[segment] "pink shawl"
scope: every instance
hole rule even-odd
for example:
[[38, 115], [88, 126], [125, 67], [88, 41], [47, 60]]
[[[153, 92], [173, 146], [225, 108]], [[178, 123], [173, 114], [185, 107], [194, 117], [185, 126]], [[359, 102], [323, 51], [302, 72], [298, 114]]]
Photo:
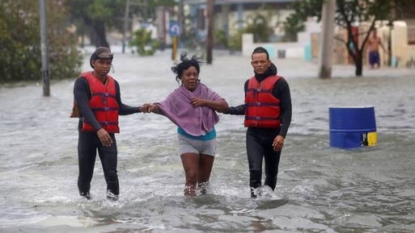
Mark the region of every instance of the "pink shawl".
[[219, 122], [219, 118], [214, 109], [205, 106], [199, 107], [195, 107], [190, 103], [191, 98], [197, 97], [200, 98], [216, 101], [223, 99], [222, 97], [207, 87], [206, 85], [199, 83], [196, 89], [192, 92], [187, 89], [182, 85], [171, 93], [169, 95], [165, 100], [157, 104], [161, 110], [161, 114], [169, 118], [172, 122], [192, 136], [201, 136], [213, 129], [214, 125]]

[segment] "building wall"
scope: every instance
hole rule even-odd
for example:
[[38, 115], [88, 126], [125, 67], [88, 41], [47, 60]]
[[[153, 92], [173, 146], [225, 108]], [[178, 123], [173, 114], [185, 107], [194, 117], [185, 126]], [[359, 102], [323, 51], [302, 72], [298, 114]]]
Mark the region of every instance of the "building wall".
[[258, 46], [262, 46], [266, 48], [269, 53], [271, 58], [278, 58], [283, 53], [285, 58], [304, 58], [305, 60], [309, 60], [312, 52], [314, 52], [310, 50], [312, 42], [316, 42], [316, 36], [318, 36], [321, 30], [321, 25], [314, 20], [315, 19], [310, 18], [305, 24], [305, 31], [298, 33], [298, 40], [295, 42], [288, 42], [266, 43], [254, 43], [252, 34], [244, 34], [243, 39], [242, 54], [245, 56], [250, 56], [254, 48]]
[[[282, 25], [285, 20], [293, 11], [291, 10], [284, 10], [286, 9], [280, 10], [276, 9], [272, 11], [276, 13], [274, 14], [273, 14], [272, 18], [268, 19], [268, 25], [273, 26], [272, 28], [275, 34], [277, 35], [281, 35], [282, 36], [284, 32], [283, 31]], [[229, 30], [229, 34], [233, 34], [236, 33], [239, 28], [238, 25], [239, 20], [238, 16], [238, 12], [234, 11], [229, 13], [228, 18]], [[251, 10], [249, 11], [244, 11], [243, 16], [245, 21], [246, 21], [253, 17], [255, 13], [256, 12]], [[219, 21], [221, 17], [221, 12], [220, 14], [219, 12], [218, 17], [214, 18], [216, 19], [215, 25], [220, 25]], [[263, 15], [265, 16], [265, 12]]]
[[[214, 26], [216, 30], [224, 30], [229, 35], [236, 34], [243, 22], [247, 22], [258, 10], [264, 3], [269, 6], [272, 17], [268, 17], [268, 12], [260, 13], [267, 17], [268, 23], [276, 35], [283, 35], [282, 27], [281, 27], [287, 16], [288, 16], [294, 11], [287, 9], [287, 7], [291, 1], [286, 0], [252, 1], [235, 0], [229, 1], [223, 0], [221, 1], [215, 1]], [[200, 35], [205, 35], [207, 28], [203, 25], [207, 25], [207, 21], [205, 9], [206, 9], [206, 1], [201, 2], [199, 1], [190, 1], [186, 1], [191, 17], [195, 19], [191, 23], [191, 27], [196, 29]]]
[[[306, 23], [306, 31], [299, 33], [298, 42], [282, 43], [254, 43], [252, 34], [243, 34], [243, 43], [242, 54], [245, 56], [250, 56], [254, 48], [258, 46], [262, 46], [266, 48], [270, 54], [270, 58], [280, 58], [281, 52], [284, 51], [284, 58], [303, 58], [306, 60], [315, 59], [319, 57], [321, 25], [318, 23], [310, 21]], [[405, 67], [415, 62], [415, 45], [408, 44], [408, 28], [406, 22], [402, 21], [395, 21], [392, 31], [385, 22], [377, 22], [377, 27], [378, 35], [381, 39], [386, 51], [380, 50], [380, 55], [382, 66], [389, 66], [391, 61], [392, 67]], [[340, 40], [335, 39], [333, 49], [333, 64], [353, 64], [344, 43]], [[347, 33], [344, 29], [335, 31], [335, 37], [341, 38], [346, 41]], [[369, 23], [362, 23], [356, 32], [361, 33], [367, 31], [369, 27]], [[389, 59], [387, 50], [389, 37], [391, 34], [391, 41], [392, 57]], [[367, 51], [364, 51], [363, 56], [364, 65], [368, 65], [368, 56]], [[362, 44], [365, 34], [359, 34], [359, 43]]]

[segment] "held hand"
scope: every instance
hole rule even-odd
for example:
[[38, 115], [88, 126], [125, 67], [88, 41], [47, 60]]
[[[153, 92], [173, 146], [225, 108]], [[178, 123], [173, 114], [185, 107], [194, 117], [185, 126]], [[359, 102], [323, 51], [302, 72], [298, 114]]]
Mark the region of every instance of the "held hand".
[[154, 112], [152, 113], [156, 112], [156, 111], [158, 107], [156, 104], [149, 104], [148, 111], [149, 112]]
[[153, 112], [154, 113], [157, 108], [157, 105], [151, 103], [147, 103], [145, 104], [140, 107], [140, 111], [143, 113], [149, 113]]
[[206, 105], [205, 104], [205, 100], [201, 98], [191, 98], [190, 102], [194, 107], [198, 107]]
[[276, 151], [281, 151], [284, 144], [284, 139], [285, 141], [284, 137], [280, 136], [282, 135], [277, 135], [279, 136], [276, 136], [274, 140], [272, 145], [275, 152]]
[[108, 133], [104, 128], [101, 128], [101, 129], [97, 131], [97, 134], [99, 139], [103, 145], [107, 147], [111, 146], [113, 142], [112, 139]]
[[149, 111], [150, 104], [143, 104], [140, 108], [139, 106], [140, 112], [144, 113], [148, 113]]

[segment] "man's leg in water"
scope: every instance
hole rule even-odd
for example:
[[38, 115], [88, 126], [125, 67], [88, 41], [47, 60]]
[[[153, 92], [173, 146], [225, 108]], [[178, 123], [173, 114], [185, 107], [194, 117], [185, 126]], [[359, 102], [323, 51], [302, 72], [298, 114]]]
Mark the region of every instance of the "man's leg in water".
[[107, 198], [110, 200], [118, 200], [119, 190], [119, 184], [117, 172], [117, 145], [116, 140], [114, 134], [110, 134], [110, 135], [112, 139], [113, 143], [112, 145], [108, 147], [104, 146], [101, 144], [98, 148], [98, 150], [102, 165], [106, 182], [107, 184]]
[[250, 177], [250, 181], [251, 197], [256, 198], [255, 189], [259, 188], [261, 186], [262, 172], [262, 165], [264, 150], [257, 137], [251, 133], [250, 133], [248, 129], [246, 136], [246, 148], [249, 166]]
[[278, 152], [274, 151], [272, 147], [268, 147], [266, 152], [265, 155], [265, 176], [266, 176], [264, 184], [268, 186], [273, 190], [275, 189], [277, 181], [278, 170], [280, 158], [281, 151]]
[[96, 133], [83, 132], [79, 132], [78, 147], [78, 159], [79, 169], [78, 184], [78, 188], [80, 195], [86, 197], [88, 200], [90, 197], [90, 185], [93, 175], [94, 167], [96, 156], [96, 144], [98, 139]]

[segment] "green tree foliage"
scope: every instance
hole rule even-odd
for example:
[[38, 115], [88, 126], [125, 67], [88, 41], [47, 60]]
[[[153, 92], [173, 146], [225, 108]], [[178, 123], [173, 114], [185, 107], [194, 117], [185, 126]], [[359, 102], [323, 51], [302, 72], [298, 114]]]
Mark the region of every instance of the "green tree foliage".
[[[243, 20], [235, 22], [233, 26], [238, 28], [235, 33], [229, 36], [228, 45], [229, 49], [233, 51], [242, 49], [242, 35], [245, 33], [249, 33], [253, 34], [254, 42], [270, 42], [270, 37], [274, 34], [273, 29], [273, 25], [271, 25], [270, 20], [273, 16], [279, 14], [266, 4], [262, 4], [257, 10], [250, 14]], [[242, 28], [239, 28], [241, 26], [242, 24]]]
[[[35, 81], [41, 80], [41, 64], [40, 33], [39, 6], [37, 1], [11, 0], [1, 0], [0, 9], [0, 47], [2, 51], [0, 58], [0, 82]], [[67, 30], [67, 13], [65, 9], [62, 5], [62, 1], [46, 1], [47, 13], [47, 21], [49, 64], [50, 79], [62, 79], [76, 76], [81, 63], [81, 57], [76, 47], [76, 37]]]
[[160, 42], [156, 40], [153, 40], [151, 37], [152, 32], [145, 29], [138, 29], [140, 30], [136, 30], [133, 34], [133, 40], [129, 42], [131, 43], [129, 45], [132, 47], [134, 47], [139, 55], [144, 56], [154, 55], [155, 51], [160, 47]]
[[[371, 32], [375, 27], [376, 20], [386, 20], [393, 21], [406, 6], [413, 4], [413, 0], [378, 0], [374, 1], [370, 0], [336, 0], [337, 5], [335, 21], [337, 26], [339, 26], [347, 31], [347, 39], [336, 38], [343, 41], [347, 49], [355, 64], [356, 70], [355, 72], [356, 76], [362, 76], [363, 68], [363, 52]], [[293, 3], [293, 8], [295, 11], [295, 16], [304, 20], [311, 16], [317, 17], [321, 21], [321, 12], [322, 6], [325, 0], [307, 0], [305, 1], [297, 1]], [[363, 40], [361, 44], [355, 39], [357, 35], [354, 35], [353, 31], [353, 27], [356, 22], [369, 22], [370, 25], [368, 30], [364, 32], [360, 32], [359, 37], [362, 36]]]
[[229, 36], [228, 47], [231, 51], [238, 51], [242, 50], [242, 37], [245, 32], [245, 30], [243, 29], [238, 29], [235, 33]]
[[272, 25], [271, 25], [269, 20], [276, 13], [272, 11], [270, 7], [265, 4], [262, 4], [258, 9], [250, 15], [248, 15], [246, 20], [245, 21], [245, 27], [244, 29], [245, 33], [252, 33], [254, 37], [254, 41], [257, 42], [269, 42], [270, 37], [273, 33]]
[[224, 30], [216, 29], [215, 28], [214, 35], [214, 47], [217, 48], [221, 49], [224, 48], [228, 48], [228, 38], [227, 34]]
[[285, 33], [283, 39], [285, 41], [297, 41], [297, 34], [302, 31], [303, 31], [305, 27], [304, 26], [303, 19], [299, 17], [295, 14], [292, 14], [285, 19], [287, 20], [283, 23], [284, 27], [284, 31]]
[[72, 19], [78, 27], [84, 29], [84, 30], [77, 32], [81, 34], [87, 33], [91, 40], [92, 44], [96, 45], [96, 47], [103, 46], [110, 47], [106, 37], [107, 31], [107, 27], [111, 27], [116, 24], [116, 20], [122, 18], [124, 13], [125, 5], [125, 0], [87, 0], [89, 1], [81, 0], [67, 0], [66, 3], [70, 10]]
[[[126, 9], [127, 0], [66, 0], [66, 4], [70, 9], [72, 21], [81, 29], [77, 33], [81, 36], [88, 35], [91, 40], [91, 43], [97, 47], [102, 46], [110, 47], [107, 37], [107, 31], [115, 29], [121, 32], [123, 31], [125, 8]], [[133, 14], [144, 19], [153, 18], [155, 17], [155, 8], [159, 6], [171, 6], [175, 4], [175, 0], [149, 0], [145, 1], [141, 0], [130, 0], [129, 15], [130, 20]]]

